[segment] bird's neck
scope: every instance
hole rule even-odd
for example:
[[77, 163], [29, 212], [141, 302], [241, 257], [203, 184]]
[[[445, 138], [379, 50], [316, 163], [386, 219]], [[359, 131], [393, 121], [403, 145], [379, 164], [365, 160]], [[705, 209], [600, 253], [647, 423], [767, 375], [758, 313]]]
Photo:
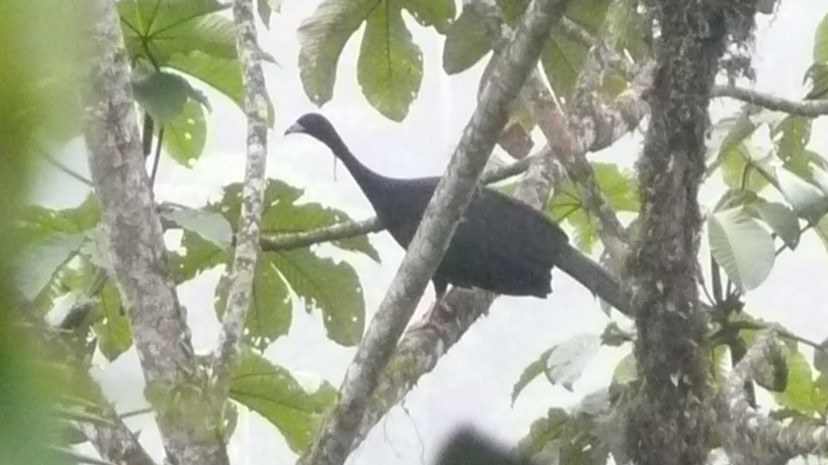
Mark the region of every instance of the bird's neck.
[[372, 197], [382, 185], [382, 180], [384, 177], [371, 170], [357, 159], [341, 139], [337, 138], [327, 143], [333, 152], [344, 164], [362, 190], [369, 199], [373, 203]]

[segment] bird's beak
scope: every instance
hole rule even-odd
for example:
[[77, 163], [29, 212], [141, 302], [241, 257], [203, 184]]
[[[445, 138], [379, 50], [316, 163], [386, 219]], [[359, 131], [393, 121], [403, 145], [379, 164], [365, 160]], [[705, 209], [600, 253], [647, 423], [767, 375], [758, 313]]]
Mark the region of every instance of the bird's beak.
[[306, 132], [304, 127], [299, 123], [297, 122], [292, 125], [285, 131], [284, 135], [286, 135], [296, 133], [302, 133]]

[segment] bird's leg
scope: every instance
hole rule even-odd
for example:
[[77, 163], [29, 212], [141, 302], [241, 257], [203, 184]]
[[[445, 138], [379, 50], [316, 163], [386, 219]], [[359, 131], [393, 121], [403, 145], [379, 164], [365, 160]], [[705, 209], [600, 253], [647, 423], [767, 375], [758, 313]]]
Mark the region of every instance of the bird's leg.
[[420, 329], [430, 326], [432, 326], [431, 322], [435, 313], [451, 311], [450, 307], [444, 303], [444, 298], [447, 294], [448, 283], [440, 278], [434, 277], [432, 280], [435, 291], [435, 300], [434, 302], [419, 321], [411, 325], [409, 330]]

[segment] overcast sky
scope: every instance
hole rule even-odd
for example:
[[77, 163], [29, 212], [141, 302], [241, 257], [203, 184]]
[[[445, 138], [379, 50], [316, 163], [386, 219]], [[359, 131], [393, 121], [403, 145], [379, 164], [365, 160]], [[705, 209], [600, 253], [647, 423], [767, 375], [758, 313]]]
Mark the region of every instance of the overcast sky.
[[[511, 407], [508, 395], [523, 368], [553, 344], [583, 333], [600, 333], [609, 321], [586, 290], [559, 271], [553, 273], [553, 294], [545, 300], [530, 298], [498, 298], [489, 316], [482, 318], [405, 400], [404, 407], [395, 407], [351, 458], [350, 464], [395, 463], [413, 465], [429, 463], [442, 438], [460, 424], [471, 424], [511, 444], [527, 433], [529, 424], [553, 406], [571, 406], [585, 394], [608, 384], [613, 366], [628, 350], [602, 350], [571, 393], [537, 379]], [[424, 55], [424, 76], [421, 89], [407, 119], [401, 125], [385, 119], [367, 104], [356, 82], [355, 64], [361, 32], [351, 39], [340, 62], [333, 101], [320, 110], [332, 120], [354, 153], [368, 166], [383, 174], [406, 177], [441, 174], [473, 109], [481, 66], [449, 78], [440, 70], [442, 39], [408, 20]], [[318, 0], [285, 1], [281, 12], [261, 37], [261, 46], [275, 56], [280, 66], [266, 66], [267, 84], [277, 112], [275, 129], [270, 132], [268, 174], [306, 190], [306, 199], [342, 208], [357, 220], [373, 216], [371, 208], [341, 163], [334, 178], [332, 157], [325, 146], [305, 136], [282, 137], [283, 129], [305, 112], [316, 110], [303, 93], [296, 66], [298, 49], [295, 31], [301, 19], [313, 13]], [[828, 290], [824, 284], [828, 271], [828, 256], [813, 234], [807, 234], [796, 254], [782, 253], [766, 283], [746, 297], [750, 313], [783, 323], [791, 330], [814, 341], [826, 338]], [[198, 206], [220, 194], [222, 185], [243, 180], [245, 127], [242, 113], [225, 98], [212, 94], [208, 144], [204, 155], [191, 171], [163, 159], [157, 186], [157, 198]], [[773, 18], [761, 17], [754, 63], [758, 77], [756, 89], [795, 99], [803, 95], [802, 76], [810, 63], [815, 27], [828, 11], [825, 0], [788, 0]], [[267, 352], [268, 357], [286, 367], [310, 387], [323, 378], [338, 386], [353, 352], [326, 340], [318, 311], [309, 315], [297, 306], [289, 336], [278, 341]], [[257, 465], [292, 462], [294, 458], [279, 433], [254, 414], [243, 415], [230, 446], [233, 463]], [[180, 287], [181, 301], [188, 307], [196, 349], [203, 353], [214, 347], [218, 328], [213, 317], [212, 296], [218, 270]], [[376, 309], [404, 253], [385, 233], [370, 236], [382, 257], [381, 265], [362, 257], [350, 258], [362, 280], [369, 315]], [[133, 350], [99, 372], [105, 386], [123, 411], [142, 407], [142, 379]], [[70, 206], [82, 200], [84, 188], [56, 173], [46, 174], [38, 185], [35, 199], [56, 206]], [[640, 148], [640, 133], [591, 158], [632, 163]], [[157, 433], [146, 419], [133, 420], [144, 429], [141, 438], [157, 459], [161, 456]], [[824, 120], [814, 130], [810, 148], [828, 156], [828, 142]], [[87, 171], [76, 144], [65, 155], [79, 171]], [[716, 118], [739, 108], [731, 101], [713, 105]], [[433, 290], [429, 288], [420, 310], [432, 301]], [[708, 190], [705, 199], [717, 194]], [[332, 248], [320, 247], [323, 254]]]

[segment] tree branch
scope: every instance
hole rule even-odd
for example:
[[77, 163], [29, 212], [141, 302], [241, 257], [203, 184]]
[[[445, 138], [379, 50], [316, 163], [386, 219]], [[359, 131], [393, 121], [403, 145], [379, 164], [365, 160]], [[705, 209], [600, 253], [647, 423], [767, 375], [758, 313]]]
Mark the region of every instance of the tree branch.
[[713, 96], [718, 97], [727, 97], [732, 98], [768, 109], [806, 117], [816, 117], [828, 114], [828, 100], [814, 100], [794, 101], [772, 96], [772, 95], [748, 89], [726, 86], [717, 86], [713, 88]]
[[347, 373], [340, 392], [340, 401], [322, 425], [320, 433], [300, 463], [311, 465], [340, 465], [348, 455], [369, 398], [419, 300], [448, 246], [450, 238], [464, 209], [469, 202], [488, 158], [506, 121], [507, 115], [506, 107], [514, 98], [537, 60], [550, 27], [563, 13], [566, 0], [534, 0], [530, 4], [511, 45], [499, 59], [488, 84], [484, 89], [480, 103], [466, 128], [444, 176], [438, 185], [403, 261], [380, 307], [371, 323]]
[[230, 272], [230, 287], [227, 299], [227, 306], [217, 347], [212, 361], [211, 380], [217, 399], [224, 403], [229, 389], [229, 375], [233, 358], [239, 350], [251, 297], [255, 270], [260, 248], [259, 244], [260, 228], [266, 179], [268, 95], [261, 64], [251, 0], [233, 0], [233, 16], [236, 33], [236, 44], [242, 67], [245, 93], [245, 113], [247, 121], [247, 159], [234, 259]]
[[722, 390], [720, 396], [727, 409], [728, 421], [722, 424], [723, 434], [728, 455], [734, 463], [784, 463], [791, 457], [802, 454], [818, 454], [828, 452], [828, 428], [824, 426], [813, 426], [800, 421], [786, 425], [754, 410], [750, 405], [744, 385], [755, 377], [767, 360], [780, 357], [780, 349], [776, 341], [776, 330], [766, 330], [759, 333], [755, 341], [740, 362], [735, 366]]
[[[86, 144], [89, 150], [89, 165], [98, 200], [101, 206], [101, 221], [112, 263], [112, 271], [131, 323], [136, 347], [148, 390], [154, 392], [167, 392], [189, 381], [196, 370], [185, 314], [178, 301], [173, 280], [169, 276], [161, 225], [155, 208], [145, 167], [132, 94], [128, 56], [124, 48], [117, 11], [113, 1], [98, 0], [93, 2], [94, 14], [99, 20], [93, 33], [94, 58], [83, 90], [86, 109], [84, 115]], [[203, 465], [227, 463], [224, 445], [220, 438], [205, 432], [212, 423], [194, 421], [195, 427], [182, 427], [182, 421], [193, 421], [185, 402], [166, 403], [157, 396], [154, 405], [165, 449], [171, 461], [183, 465], [199, 464]]]

